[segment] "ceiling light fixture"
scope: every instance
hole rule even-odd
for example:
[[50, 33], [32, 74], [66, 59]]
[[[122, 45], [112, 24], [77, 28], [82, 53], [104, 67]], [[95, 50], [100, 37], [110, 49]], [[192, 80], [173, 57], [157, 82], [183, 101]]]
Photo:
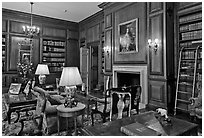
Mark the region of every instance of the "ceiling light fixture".
[[34, 3], [32, 2], [30, 2], [31, 6], [31, 22], [30, 26], [23, 26], [23, 31], [28, 37], [33, 38], [33, 36], [37, 36], [39, 34], [40, 28], [35, 26], [33, 26], [32, 21], [32, 7]]

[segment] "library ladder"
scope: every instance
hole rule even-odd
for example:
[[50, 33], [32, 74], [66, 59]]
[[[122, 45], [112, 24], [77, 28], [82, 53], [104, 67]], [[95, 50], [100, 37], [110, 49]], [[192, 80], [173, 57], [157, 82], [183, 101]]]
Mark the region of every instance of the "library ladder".
[[189, 48], [182, 47], [180, 51], [179, 58], [178, 74], [177, 78], [176, 95], [175, 100], [174, 115], [176, 115], [176, 113], [177, 109], [186, 112], [188, 112], [188, 108], [189, 100], [190, 97], [194, 97], [195, 91], [196, 75], [197, 69], [198, 53], [198, 49], [202, 47], [198, 46], [196, 47], [187, 47]]

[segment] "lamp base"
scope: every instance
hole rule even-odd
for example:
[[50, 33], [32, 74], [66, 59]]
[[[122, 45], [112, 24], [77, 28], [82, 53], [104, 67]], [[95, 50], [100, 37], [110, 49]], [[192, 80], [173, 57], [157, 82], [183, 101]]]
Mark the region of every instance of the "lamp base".
[[45, 84], [46, 76], [44, 75], [39, 75], [39, 84], [42, 84], [40, 85]]
[[71, 108], [76, 107], [78, 102], [75, 100], [73, 99], [75, 98], [69, 99], [66, 98], [65, 101], [64, 105], [66, 109], [67, 108]]

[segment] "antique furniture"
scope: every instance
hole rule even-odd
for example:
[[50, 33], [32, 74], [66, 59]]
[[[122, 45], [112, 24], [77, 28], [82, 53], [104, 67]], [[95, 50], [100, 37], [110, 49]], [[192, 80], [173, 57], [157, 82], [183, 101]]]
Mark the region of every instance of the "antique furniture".
[[[44, 125], [45, 123], [43, 130], [45, 135], [49, 135], [57, 132], [57, 109], [56, 111], [57, 106], [63, 103], [64, 103], [64, 98], [59, 96], [57, 91], [47, 91], [37, 86], [36, 86], [32, 89], [33, 93], [40, 93], [38, 100], [41, 101], [46, 100], [46, 102], [44, 114], [45, 116], [44, 121]], [[63, 130], [64, 130], [64, 128], [60, 129]], [[57, 98], [52, 98], [55, 97]], [[63, 120], [62, 121], [63, 123]]]
[[188, 108], [190, 115], [190, 116], [194, 118], [195, 117], [199, 119], [202, 119], [202, 82], [198, 82], [197, 84], [196, 91], [196, 95], [198, 96], [194, 97], [192, 97], [188, 100], [190, 100], [190, 105], [189, 103]]
[[[73, 134], [77, 135], [77, 116], [83, 115], [82, 116], [82, 123], [81, 123], [83, 127], [83, 121], [85, 109], [85, 105], [79, 102], [78, 104], [77, 102], [77, 106], [70, 108], [72, 107], [65, 107], [64, 104], [58, 106], [57, 108], [58, 124], [58, 136], [59, 134], [60, 126], [59, 117], [63, 117], [67, 119], [68, 118], [74, 118], [74, 131], [75, 133]], [[67, 124], [68, 127], [68, 120], [66, 120]], [[69, 131], [69, 128], [67, 128], [67, 131]]]
[[[38, 97], [35, 93], [31, 92], [26, 97], [24, 93], [20, 92], [18, 95], [14, 95], [9, 93], [6, 93], [2, 96], [4, 96], [7, 108], [7, 118], [9, 125], [11, 122], [11, 116], [12, 112], [15, 112], [17, 115], [17, 119], [13, 122], [15, 123], [20, 122], [21, 124], [21, 128], [18, 134], [16, 135], [21, 135], [22, 130], [23, 132], [24, 125], [24, 121], [28, 121], [30, 120], [37, 121], [38, 123], [38, 127], [40, 131], [39, 131], [38, 135], [42, 135], [42, 124], [45, 107], [46, 101], [46, 99], [39, 103], [38, 101]], [[41, 108], [39, 110], [39, 104]]]
[[[112, 96], [114, 97], [111, 98], [109, 95], [112, 93], [117, 93], [115, 92], [122, 93], [126, 93], [124, 94], [130, 93], [131, 97], [128, 98], [127, 96], [124, 97], [124, 101], [126, 101], [127, 100], [126, 104], [127, 102], [128, 104], [128, 100], [129, 100], [130, 104], [131, 102], [130, 106], [125, 106], [124, 110], [122, 111], [128, 111], [134, 109], [136, 109], [137, 113], [139, 113], [139, 106], [140, 98], [142, 90], [141, 86], [137, 85], [133, 85], [135, 86], [131, 86], [124, 88], [113, 88], [106, 90], [105, 97], [102, 99], [98, 99], [100, 98], [92, 99], [96, 101], [95, 106], [92, 110], [91, 115], [92, 121], [92, 125], [94, 125], [94, 118], [93, 114], [97, 114], [95, 113], [101, 114], [101, 115], [103, 119], [103, 124], [106, 120], [106, 117], [110, 116], [110, 112], [111, 110], [111, 115], [114, 114], [118, 113], [118, 109], [117, 104], [119, 99], [117, 95], [117, 94]], [[112, 104], [111, 103], [112, 99], [113, 100]], [[111, 107], [112, 106], [112, 109]]]
[[62, 72], [59, 84], [59, 86], [64, 86], [65, 88], [65, 90], [66, 96], [64, 105], [67, 107], [71, 107], [71, 109], [74, 105], [75, 107], [73, 100], [74, 102], [74, 94], [76, 91], [76, 85], [80, 85], [82, 84], [82, 80], [78, 69], [77, 67], [64, 67]]
[[114, 113], [118, 113], [117, 119], [121, 119], [121, 117], [122, 119], [123, 109], [125, 109], [125, 107], [129, 109], [127, 109], [128, 115], [130, 118], [131, 104], [131, 96], [130, 89], [127, 91], [123, 91], [123, 89], [122, 89], [115, 88], [111, 89], [111, 101], [110, 116], [110, 122], [112, 118], [112, 114]]
[[110, 79], [110, 77], [108, 76], [106, 83], [104, 95], [104, 98], [100, 99], [102, 98], [98, 98], [94, 97], [91, 99], [89, 99], [93, 102], [95, 102], [95, 106], [91, 109], [91, 115], [92, 125], [94, 125], [94, 114], [100, 114], [103, 120], [103, 124], [106, 120], [106, 117], [109, 116], [110, 112], [109, 113], [110, 109], [110, 82], [111, 84]]
[[125, 136], [125, 134], [120, 131], [120, 127], [123, 126], [136, 122], [138, 122], [145, 125], [150, 127], [155, 130], [157, 130], [162, 133], [162, 135], [174, 136], [181, 135], [197, 135], [197, 129], [198, 125], [187, 121], [172, 117], [168, 117], [171, 119], [171, 124], [173, 125], [162, 125], [162, 123], [160, 123], [154, 115], [156, 113], [153, 111], [148, 111], [150, 112], [141, 113], [137, 115], [133, 115], [133, 116], [120, 119], [108, 122], [102, 124], [98, 124], [94, 126], [89, 126], [83, 129], [83, 131], [84, 135], [93, 136]]

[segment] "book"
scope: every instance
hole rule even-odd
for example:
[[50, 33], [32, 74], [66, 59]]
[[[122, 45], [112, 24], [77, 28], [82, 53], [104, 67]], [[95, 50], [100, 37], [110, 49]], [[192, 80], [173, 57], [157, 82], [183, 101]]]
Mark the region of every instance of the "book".
[[154, 130], [150, 128], [149, 128], [146, 126], [140, 123], [136, 122], [125, 126], [121, 126], [120, 131], [125, 134], [129, 136], [160, 136], [161, 134], [161, 133]]

